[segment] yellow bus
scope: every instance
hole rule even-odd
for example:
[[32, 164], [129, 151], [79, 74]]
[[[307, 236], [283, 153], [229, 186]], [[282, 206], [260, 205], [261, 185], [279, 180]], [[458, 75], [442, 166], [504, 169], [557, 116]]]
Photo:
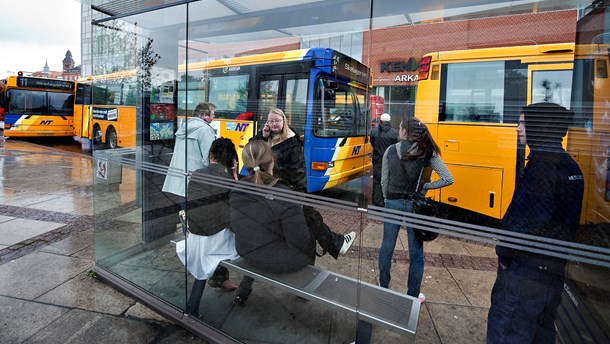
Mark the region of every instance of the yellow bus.
[[138, 86], [135, 70], [130, 70], [92, 77], [83, 78], [78, 80], [74, 107], [75, 117], [75, 128], [73, 133], [76, 140], [89, 139], [96, 148], [134, 147], [136, 143], [136, 106]]
[[370, 130], [370, 103], [369, 90], [371, 78], [370, 69], [359, 61], [330, 48], [310, 48], [191, 63], [179, 66], [180, 81], [177, 85], [177, 107], [180, 114], [193, 109], [199, 102], [206, 101], [217, 105], [214, 124], [220, 136], [231, 138], [240, 152], [243, 147], [265, 121], [270, 108], [279, 107], [286, 113], [290, 126], [300, 135], [304, 144], [304, 154], [306, 163], [308, 192], [314, 192], [333, 187], [364, 175], [370, 170], [372, 149], [366, 135]]
[[[455, 177], [454, 185], [430, 192], [436, 200], [446, 204], [498, 219], [503, 217], [511, 200], [517, 178], [525, 163], [525, 147], [518, 144], [516, 129], [519, 110], [525, 105], [543, 101], [557, 103], [569, 109], [571, 105], [572, 75], [575, 48], [573, 43], [502, 47], [436, 52], [424, 55], [421, 61], [414, 115], [427, 124], [435, 140], [440, 146], [443, 159]], [[571, 135], [579, 135], [569, 132], [566, 142], [569, 146]]]
[[[259, 122], [265, 120], [270, 108], [279, 107], [285, 111], [291, 127], [300, 135], [303, 142], [307, 173], [307, 187], [309, 192], [315, 192], [341, 184], [364, 175], [370, 170], [372, 148], [366, 137], [371, 128], [369, 87], [371, 76], [369, 68], [355, 59], [329, 48], [312, 48], [198, 62], [178, 66], [178, 80], [151, 85], [150, 96], [142, 117], [142, 127], [151, 134], [142, 140], [171, 140], [176, 129], [201, 101], [216, 104], [215, 120], [211, 124], [216, 130], [218, 136], [229, 138], [234, 142], [239, 153], [256, 132]], [[136, 146], [136, 116], [137, 78], [135, 70], [93, 77], [78, 84], [76, 109], [77, 125], [75, 136], [92, 139], [94, 146], [111, 148]]]
[[23, 75], [9, 76], [4, 80], [0, 81], [4, 88], [3, 102], [0, 107], [4, 109], [4, 136], [9, 137], [69, 136], [73, 136], [73, 111], [75, 91], [75, 82], [63, 80], [22, 76]]

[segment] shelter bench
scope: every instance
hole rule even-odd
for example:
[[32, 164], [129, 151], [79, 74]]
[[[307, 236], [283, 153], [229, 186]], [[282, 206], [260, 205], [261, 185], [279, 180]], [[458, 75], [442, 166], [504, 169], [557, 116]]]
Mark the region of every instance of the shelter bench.
[[242, 258], [229, 261], [222, 261], [220, 265], [237, 272], [305, 299], [329, 306], [335, 309], [356, 315], [360, 320], [389, 329], [400, 334], [414, 338], [420, 309], [420, 300], [416, 298], [398, 292], [365, 282], [311, 265], [297, 272], [289, 274], [273, 274], [262, 271], [248, 265]]

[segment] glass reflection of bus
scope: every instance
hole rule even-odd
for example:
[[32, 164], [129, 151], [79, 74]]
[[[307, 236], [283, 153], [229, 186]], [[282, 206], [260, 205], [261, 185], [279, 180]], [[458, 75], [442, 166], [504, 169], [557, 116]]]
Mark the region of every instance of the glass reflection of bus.
[[75, 107], [75, 137], [90, 139], [95, 147], [103, 148], [134, 147], [136, 143], [136, 106], [138, 85], [135, 70], [111, 73], [79, 80], [77, 87]]
[[194, 63], [180, 66], [177, 101], [178, 113], [183, 114], [194, 109], [199, 102], [205, 101], [213, 103], [217, 106], [214, 123], [220, 136], [231, 138], [236, 144], [239, 152], [264, 122], [271, 107], [279, 107], [285, 111], [290, 125], [303, 139], [308, 178], [308, 191], [313, 192], [332, 187], [363, 175], [371, 166], [370, 154], [371, 148], [365, 137], [371, 123], [367, 121], [369, 103], [367, 94], [370, 78], [370, 71], [365, 65], [335, 50], [322, 48], [313, 48], [300, 50], [270, 53]]
[[568, 151], [577, 159], [585, 177], [585, 197], [583, 201], [583, 216], [587, 223], [608, 225], [610, 221], [610, 86], [609, 72], [610, 34], [604, 31], [602, 19], [607, 21], [606, 14], [607, 8], [603, 4], [578, 21], [577, 42], [575, 51], [574, 74], [574, 84], [572, 96], [572, 109], [575, 114], [574, 127], [571, 131], [573, 139], [569, 142]]
[[75, 89], [75, 82], [62, 80], [20, 76], [9, 76], [2, 81], [4, 90], [3, 103], [0, 107], [4, 108], [4, 136], [9, 137], [67, 136], [73, 136], [73, 112]]
[[[524, 105], [548, 100], [570, 109], [574, 47], [573, 43], [560, 44], [534, 45], [436, 52], [425, 55], [421, 62], [414, 115], [427, 123], [434, 138], [441, 148], [442, 157], [454, 176], [455, 184], [432, 193], [436, 200], [455, 207], [453, 213], [459, 208], [497, 219], [502, 218], [511, 200], [517, 178], [524, 165], [526, 156], [525, 147], [518, 144], [516, 129], [518, 113]], [[567, 137], [567, 144], [570, 145], [571, 132]]]

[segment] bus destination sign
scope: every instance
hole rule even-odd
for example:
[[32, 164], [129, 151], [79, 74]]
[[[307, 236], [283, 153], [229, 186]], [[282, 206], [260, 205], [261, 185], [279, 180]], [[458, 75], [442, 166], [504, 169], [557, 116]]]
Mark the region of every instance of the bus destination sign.
[[17, 87], [24, 87], [44, 89], [67, 90], [74, 90], [74, 82], [62, 80], [48, 79], [41, 78], [23, 77], [17, 77]]

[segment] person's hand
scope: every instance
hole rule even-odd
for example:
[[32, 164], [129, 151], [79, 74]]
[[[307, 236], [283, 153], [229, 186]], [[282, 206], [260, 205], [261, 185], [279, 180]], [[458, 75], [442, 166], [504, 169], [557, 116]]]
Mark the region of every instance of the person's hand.
[[268, 123], [265, 123], [264, 128], [263, 126], [262, 133], [264, 138], [268, 138], [271, 132], [271, 131], [270, 127]]

